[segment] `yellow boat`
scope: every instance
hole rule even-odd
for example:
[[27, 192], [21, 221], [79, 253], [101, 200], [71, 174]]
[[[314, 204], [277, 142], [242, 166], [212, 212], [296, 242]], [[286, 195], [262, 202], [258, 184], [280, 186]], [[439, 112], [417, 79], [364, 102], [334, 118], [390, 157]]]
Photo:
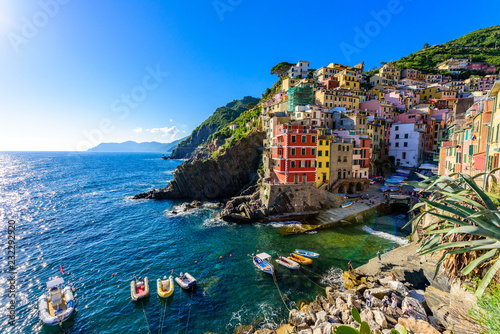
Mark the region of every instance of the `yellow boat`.
[[174, 280], [172, 275], [168, 278], [168, 280], [166, 276], [164, 276], [163, 280], [159, 278], [157, 280], [157, 292], [158, 296], [162, 298], [166, 298], [172, 295], [174, 291]]
[[312, 264], [312, 260], [303, 256], [293, 253], [292, 252], [288, 258], [289, 259], [299, 263], [303, 265], [308, 265]]

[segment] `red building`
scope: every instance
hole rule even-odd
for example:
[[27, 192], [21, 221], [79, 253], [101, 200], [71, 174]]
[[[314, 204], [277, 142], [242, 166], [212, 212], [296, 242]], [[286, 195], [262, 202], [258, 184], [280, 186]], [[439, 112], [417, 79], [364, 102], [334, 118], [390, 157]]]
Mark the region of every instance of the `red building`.
[[325, 85], [326, 89], [333, 89], [339, 87], [339, 83], [336, 77], [331, 77], [327, 79], [322, 81], [322, 84]]
[[317, 131], [312, 129], [311, 126], [307, 126], [284, 124], [278, 124], [276, 127], [276, 134], [273, 139], [272, 152], [272, 157], [274, 164], [274, 171], [276, 175], [281, 183], [305, 183], [303, 184], [315, 183], [316, 179], [316, 163]]
[[483, 71], [487, 73], [495, 73], [496, 71], [496, 66], [492, 64], [479, 62], [481, 63], [471, 63], [467, 66], [467, 70], [470, 70]]

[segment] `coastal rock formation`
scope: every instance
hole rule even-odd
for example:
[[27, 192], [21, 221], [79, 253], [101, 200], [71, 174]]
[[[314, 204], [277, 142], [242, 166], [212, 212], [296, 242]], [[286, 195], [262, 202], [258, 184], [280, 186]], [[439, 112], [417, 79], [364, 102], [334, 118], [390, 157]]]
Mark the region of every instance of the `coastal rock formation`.
[[263, 140], [266, 135], [262, 132], [253, 132], [247, 137], [245, 137], [236, 142], [233, 146], [229, 147], [216, 157], [212, 157], [204, 159], [200, 157], [191, 159], [178, 166], [174, 172], [174, 178], [165, 188], [152, 190], [148, 192], [135, 195], [133, 199], [185, 199], [208, 200], [220, 199], [230, 197], [237, 194], [242, 190], [252, 185], [252, 181], [256, 182], [258, 178], [257, 169], [261, 160], [261, 149]]

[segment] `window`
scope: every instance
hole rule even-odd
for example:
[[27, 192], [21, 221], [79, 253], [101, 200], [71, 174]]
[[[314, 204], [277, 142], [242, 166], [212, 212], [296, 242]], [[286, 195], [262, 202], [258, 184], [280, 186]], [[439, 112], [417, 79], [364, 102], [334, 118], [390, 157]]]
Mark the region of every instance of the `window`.
[[396, 134], [396, 137], [394, 138], [399, 139], [399, 134]]
[[318, 168], [322, 168], [322, 162], [318, 162]]
[[329, 168], [329, 162], [326, 162], [326, 168]]
[[325, 152], [325, 156], [328, 156], [329, 155], [329, 151], [327, 149]]
[[406, 133], [404, 137], [405, 139], [409, 138], [409, 135]]
[[397, 141], [395, 144], [395, 147], [399, 147], [399, 143]]
[[301, 150], [301, 155], [304, 155], [302, 156], [306, 155], [306, 150], [307, 149], [303, 148]]
[[347, 156], [344, 156], [344, 162], [347, 162]]
[[338, 151], [341, 151], [342, 150], [342, 146], [340, 145], [338, 145]]
[[338, 162], [342, 162], [341, 156], [338, 156]]
[[291, 142], [294, 143], [296, 142], [296, 137], [297, 136], [293, 135], [291, 137]]
[[291, 154], [293, 157], [296, 153], [296, 152], [295, 148], [292, 148], [291, 150]]
[[314, 136], [311, 137], [311, 142], [314, 143], [315, 143], [316, 137]]
[[306, 136], [302, 136], [302, 143], [306, 143]]
[[296, 166], [296, 165], [295, 161], [291, 161], [291, 168], [295, 168]]
[[408, 147], [408, 142], [404, 142], [404, 147]]
[[311, 148], [311, 155], [315, 155], [315, 149], [313, 148]]
[[346, 150], [348, 153], [349, 149], [349, 146], [346, 146]]
[[322, 156], [322, 151], [320, 150], [318, 150], [318, 156]]
[[399, 130], [399, 126], [396, 126], [395, 129], [395, 131], [398, 131]]
[[322, 144], [323, 146], [323, 141], [321, 139], [319, 142], [320, 147]]
[[402, 154], [402, 158], [405, 159], [406, 159], [406, 152], [403, 152]]

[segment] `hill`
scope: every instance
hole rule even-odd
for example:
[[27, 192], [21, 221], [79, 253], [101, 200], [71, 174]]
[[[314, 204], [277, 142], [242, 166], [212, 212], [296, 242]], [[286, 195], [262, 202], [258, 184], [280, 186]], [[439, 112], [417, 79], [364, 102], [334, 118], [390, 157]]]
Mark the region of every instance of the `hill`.
[[192, 154], [199, 145], [203, 144], [209, 140], [212, 134], [226, 127], [244, 112], [247, 110], [246, 106], [250, 103], [255, 104], [259, 103], [259, 99], [251, 96], [245, 96], [243, 99], [231, 101], [224, 106], [217, 108], [213, 114], [195, 129], [193, 131], [190, 136], [183, 140], [171, 154], [170, 158], [175, 159], [183, 159], [191, 157]]
[[86, 151], [91, 152], [144, 152], [165, 153], [169, 153], [173, 151], [176, 147], [184, 138], [170, 143], [148, 142], [139, 143], [132, 141], [128, 141], [121, 143], [102, 143], [93, 148]]
[[407, 68], [411, 68], [423, 71], [426, 73], [436, 73], [435, 66], [442, 61], [452, 58], [470, 58], [474, 62], [488, 62], [496, 65], [500, 68], [500, 25], [490, 27], [477, 30], [458, 38], [440, 45], [429, 46], [425, 47], [421, 50], [395, 61], [395, 65], [403, 69]]

